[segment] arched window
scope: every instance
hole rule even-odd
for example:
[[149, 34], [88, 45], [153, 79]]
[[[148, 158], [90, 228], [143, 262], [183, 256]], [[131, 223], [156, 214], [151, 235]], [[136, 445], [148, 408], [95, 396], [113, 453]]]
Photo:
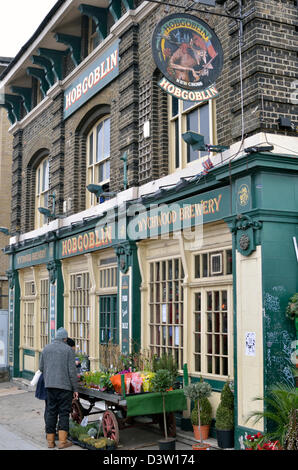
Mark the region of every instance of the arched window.
[[[87, 137], [87, 185], [91, 184], [97, 184], [103, 186], [104, 191], [108, 191], [110, 178], [110, 117], [105, 117], [96, 123], [96, 125], [92, 128]], [[86, 203], [87, 208], [98, 203], [96, 196], [87, 191], [86, 199], [87, 205]]]
[[46, 156], [40, 163], [36, 169], [35, 182], [35, 229], [42, 227], [47, 221], [47, 217], [42, 214], [38, 211], [38, 207], [48, 208], [49, 202], [49, 160]]

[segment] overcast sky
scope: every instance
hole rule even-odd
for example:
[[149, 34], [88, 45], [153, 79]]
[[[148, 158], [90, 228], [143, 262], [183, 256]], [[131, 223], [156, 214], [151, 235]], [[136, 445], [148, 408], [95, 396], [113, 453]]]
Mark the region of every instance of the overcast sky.
[[58, 0], [0, 0], [0, 57], [13, 57], [18, 53], [21, 48], [30, 38], [56, 2]]

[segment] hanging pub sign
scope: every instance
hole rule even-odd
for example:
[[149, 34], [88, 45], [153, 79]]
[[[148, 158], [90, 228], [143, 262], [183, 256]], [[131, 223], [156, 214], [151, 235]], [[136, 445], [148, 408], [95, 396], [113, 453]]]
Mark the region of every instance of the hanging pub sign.
[[223, 52], [221, 44], [214, 31], [205, 22], [194, 16], [181, 13], [183, 14], [172, 14], [162, 19], [157, 25], [154, 31], [152, 39], [152, 47], [153, 55], [156, 65], [165, 76], [159, 81], [159, 86], [165, 91], [179, 99], [196, 102], [205, 101], [218, 95], [218, 92], [214, 84], [221, 72], [223, 64]]

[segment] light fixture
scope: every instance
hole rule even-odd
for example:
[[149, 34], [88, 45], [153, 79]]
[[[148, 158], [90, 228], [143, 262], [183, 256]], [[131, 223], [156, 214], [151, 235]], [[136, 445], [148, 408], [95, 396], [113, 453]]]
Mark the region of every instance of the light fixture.
[[194, 0], [195, 3], [198, 3], [214, 7], [215, 6], [216, 0]]
[[192, 147], [193, 150], [201, 150], [201, 151], [205, 150], [204, 136], [192, 131], [188, 131], [182, 134], [182, 136], [183, 140]]
[[49, 218], [53, 218], [53, 214], [49, 209], [42, 207], [38, 207], [38, 211], [45, 216]]
[[9, 230], [5, 227], [0, 227], [0, 232], [6, 235], [10, 235], [10, 234]]
[[274, 149], [274, 147], [273, 145], [269, 145], [267, 146], [252, 146], [244, 149], [245, 152], [248, 153], [255, 153], [264, 152], [268, 152]]
[[52, 212], [47, 208], [42, 207], [38, 207], [38, 211], [43, 215], [49, 219], [53, 220], [58, 218], [61, 219], [67, 217], [64, 215], [56, 215], [55, 210], [55, 202], [56, 196], [54, 192], [53, 194], [49, 194], [49, 198], [50, 196], [53, 200], [52, 207]]
[[105, 197], [112, 197], [116, 196], [117, 193], [115, 192], [106, 192], [104, 191], [102, 185], [90, 184], [87, 186], [87, 190], [93, 194], [98, 198]]
[[187, 144], [191, 146], [193, 150], [198, 151], [205, 151], [217, 153], [222, 152], [225, 150], [229, 149], [229, 146], [225, 146], [215, 145], [205, 144], [204, 140], [204, 136], [195, 132], [191, 131], [186, 132], [181, 135], [183, 139]]

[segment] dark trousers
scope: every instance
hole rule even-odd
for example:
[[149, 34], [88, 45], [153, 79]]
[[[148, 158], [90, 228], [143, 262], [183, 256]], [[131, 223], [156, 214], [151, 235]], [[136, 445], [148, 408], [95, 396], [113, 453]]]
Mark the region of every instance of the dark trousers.
[[56, 432], [57, 421], [59, 417], [59, 430], [69, 431], [69, 416], [71, 409], [73, 393], [72, 391], [53, 388], [47, 388], [46, 420], [46, 434], [55, 434]]

